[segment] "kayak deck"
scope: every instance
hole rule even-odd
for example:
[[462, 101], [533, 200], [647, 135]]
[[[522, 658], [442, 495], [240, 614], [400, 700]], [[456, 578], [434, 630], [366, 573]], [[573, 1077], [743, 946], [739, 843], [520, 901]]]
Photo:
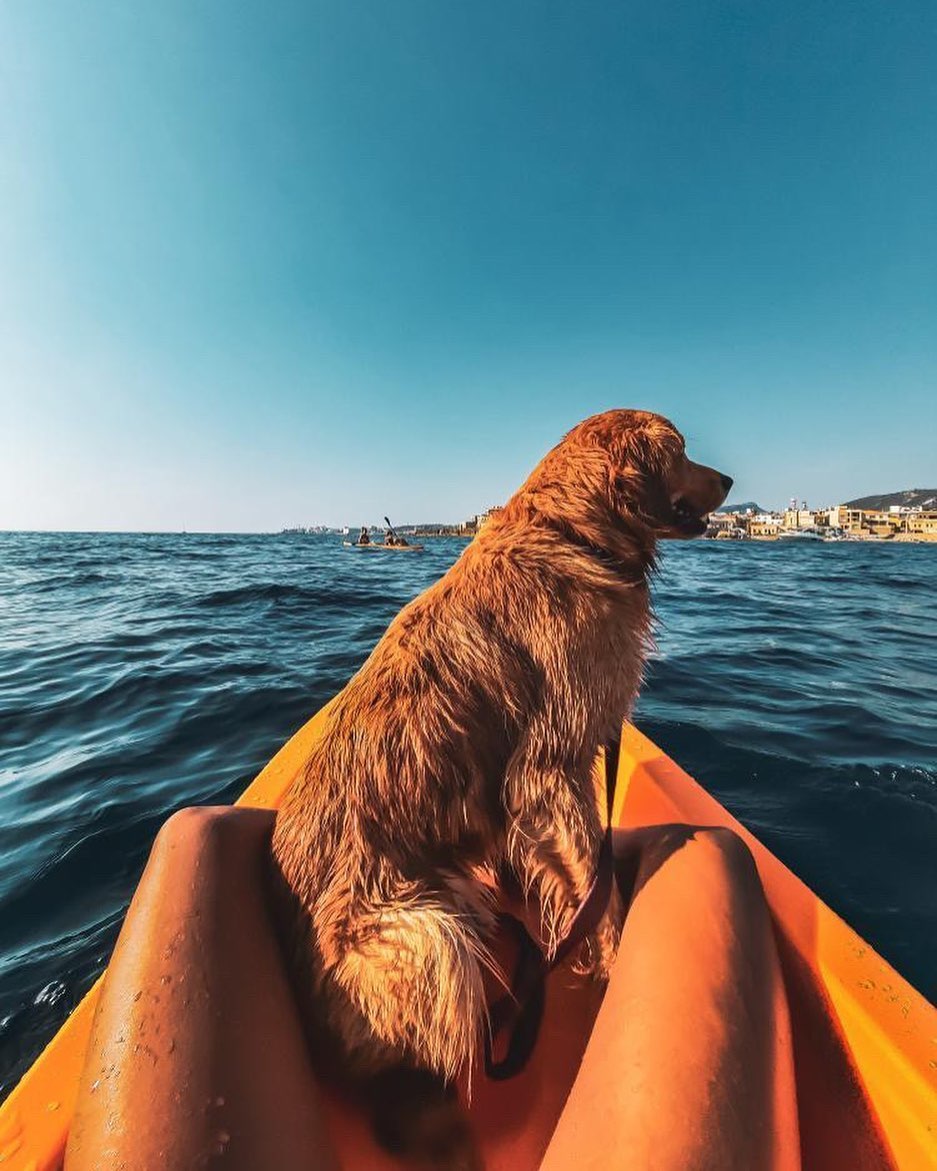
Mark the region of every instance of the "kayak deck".
[[[742, 836], [753, 852], [771, 908], [791, 1010], [803, 1166], [808, 1171], [828, 1171], [833, 1167], [923, 1169], [937, 1167], [937, 1011], [705, 791], [635, 728], [624, 726], [614, 816], [617, 825], [632, 827], [670, 822], [730, 827]], [[535, 1171], [575, 1075], [597, 1011], [601, 992], [559, 970], [549, 980], [543, 1029], [534, 1054], [522, 1076], [495, 1084], [476, 1074], [471, 1110], [489, 1171]], [[0, 1109], [0, 1161], [14, 1171], [51, 1171], [60, 1167], [100, 982], [94, 985]], [[275, 756], [241, 797], [238, 803], [275, 808], [323, 729], [326, 708], [311, 720]], [[376, 1149], [363, 1119], [326, 1087], [322, 1093], [331, 1131], [346, 1168], [396, 1169], [403, 1165]]]

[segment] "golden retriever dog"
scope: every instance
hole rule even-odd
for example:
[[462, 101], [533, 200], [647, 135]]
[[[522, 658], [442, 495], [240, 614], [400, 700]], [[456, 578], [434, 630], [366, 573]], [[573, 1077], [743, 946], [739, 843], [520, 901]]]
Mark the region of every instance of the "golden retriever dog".
[[[487, 1020], [482, 977], [494, 924], [492, 887], [479, 876], [512, 873], [540, 910], [545, 951], [555, 949], [592, 880], [603, 835], [593, 770], [597, 749], [616, 734], [635, 701], [651, 636], [649, 586], [657, 539], [698, 536], [732, 484], [728, 477], [688, 460], [680, 432], [659, 414], [613, 409], [580, 422], [543, 460], [443, 577], [401, 611], [329, 712], [327, 728], [277, 815], [273, 856], [288, 893], [289, 946], [298, 990], [320, 1050], [329, 1050], [343, 1073], [355, 1080], [380, 1079], [378, 1130], [385, 1142], [433, 1167], [474, 1167], [456, 1121], [445, 1121], [446, 1095], [421, 1095], [422, 1122], [399, 1088], [412, 1078], [444, 1087], [473, 1062]], [[607, 977], [621, 925], [616, 903], [585, 948], [580, 967]]]

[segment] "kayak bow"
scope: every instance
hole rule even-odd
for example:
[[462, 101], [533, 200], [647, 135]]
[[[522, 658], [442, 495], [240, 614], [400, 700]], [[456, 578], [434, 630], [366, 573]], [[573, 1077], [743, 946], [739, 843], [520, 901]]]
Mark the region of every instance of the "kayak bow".
[[[771, 909], [791, 1010], [804, 1171], [830, 1171], [833, 1167], [919, 1171], [937, 1166], [937, 1011], [713, 798], [640, 732], [626, 724], [622, 735], [613, 822], [626, 828], [672, 822], [730, 827], [744, 839], [754, 855]], [[569, 980], [550, 978], [541, 1037], [525, 1071], [510, 1082], [475, 1081], [471, 1110], [489, 1171], [535, 1171], [575, 1073], [596, 1012], [595, 996], [576, 990]], [[60, 1167], [101, 980], [88, 992], [0, 1109], [0, 1162], [11, 1171], [52, 1171]], [[240, 803], [275, 808], [323, 731], [327, 706], [292, 737], [241, 796]], [[323, 1100], [344, 1167], [392, 1168], [400, 1166], [375, 1149], [366, 1122], [326, 1087]]]

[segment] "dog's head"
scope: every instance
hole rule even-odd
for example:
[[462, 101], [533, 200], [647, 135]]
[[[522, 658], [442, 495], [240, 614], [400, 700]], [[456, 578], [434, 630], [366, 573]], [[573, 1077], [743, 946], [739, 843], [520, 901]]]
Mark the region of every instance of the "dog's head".
[[688, 459], [682, 434], [665, 418], [650, 412], [634, 410], [611, 410], [588, 418], [573, 429], [547, 459], [553, 473], [560, 472], [599, 495], [615, 515], [633, 524], [637, 523], [655, 537], [684, 538], [696, 537], [706, 530], [706, 517], [723, 502], [733, 482], [729, 476]]

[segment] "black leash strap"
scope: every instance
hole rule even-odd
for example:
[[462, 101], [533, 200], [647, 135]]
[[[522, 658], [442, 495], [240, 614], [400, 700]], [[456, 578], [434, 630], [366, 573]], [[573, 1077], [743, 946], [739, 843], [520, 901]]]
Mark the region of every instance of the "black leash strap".
[[[500, 927], [511, 931], [517, 941], [518, 953], [510, 992], [495, 1002], [489, 1010], [489, 1027], [484, 1038], [486, 1076], [495, 1081], [507, 1080], [523, 1070], [533, 1052], [539, 1033], [545, 1001], [545, 984], [548, 973], [566, 960], [597, 927], [609, 904], [614, 880], [614, 861], [612, 849], [612, 815], [620, 751], [619, 741], [605, 747], [606, 828], [592, 882], [552, 960], [548, 962], [524, 925], [515, 916], [505, 913], [499, 916]], [[505, 1056], [499, 1061], [494, 1060], [492, 1052], [493, 1040], [511, 1024], [512, 1029]]]
[[[535, 1046], [542, 1020], [548, 964], [542, 952], [519, 919], [506, 913], [499, 916], [500, 926], [514, 934], [519, 948], [510, 992], [496, 1001], [489, 1010], [488, 1030], [484, 1039], [485, 1067], [487, 1076], [494, 1081], [508, 1080], [524, 1068]], [[494, 1060], [492, 1049], [494, 1039], [510, 1026], [511, 1031], [505, 1056], [498, 1061]]]

